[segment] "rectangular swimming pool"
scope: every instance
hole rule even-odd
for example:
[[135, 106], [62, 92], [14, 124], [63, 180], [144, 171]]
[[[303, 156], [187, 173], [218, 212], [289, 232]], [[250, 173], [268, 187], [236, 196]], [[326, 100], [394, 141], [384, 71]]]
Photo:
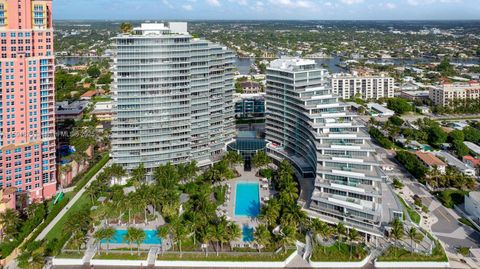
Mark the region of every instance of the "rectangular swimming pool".
[[[155, 230], [144, 230], [145, 234], [145, 238], [142, 244], [160, 244], [162, 243], [162, 239], [157, 236], [157, 231]], [[115, 233], [114, 237], [108, 242], [111, 244], [123, 244], [123, 243], [127, 244], [129, 242], [125, 239], [126, 233], [127, 235], [127, 230], [116, 230]], [[102, 243], [106, 243], [108, 241], [106, 240], [102, 240]]]
[[249, 227], [248, 225], [243, 225], [242, 230], [242, 241], [245, 242], [252, 242], [254, 239], [254, 229]]
[[235, 205], [235, 216], [244, 217], [257, 217], [260, 213], [259, 190], [259, 184], [257, 183], [241, 182], [237, 182], [236, 186]]

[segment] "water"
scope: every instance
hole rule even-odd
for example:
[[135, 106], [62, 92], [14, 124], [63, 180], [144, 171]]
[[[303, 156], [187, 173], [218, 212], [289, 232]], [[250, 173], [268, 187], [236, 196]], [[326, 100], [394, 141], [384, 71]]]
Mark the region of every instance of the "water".
[[[162, 243], [162, 239], [157, 236], [157, 231], [155, 230], [144, 230], [146, 236], [142, 244], [160, 244]], [[127, 230], [117, 230], [116, 229], [115, 234], [113, 239], [109, 241], [109, 243], [114, 244], [119, 244], [128, 243], [128, 241], [124, 239], [127, 233]], [[102, 243], [106, 243], [106, 240], [102, 240]]]
[[[440, 59], [419, 58], [413, 59], [362, 59], [367, 60], [374, 62], [378, 64], [387, 63], [392, 63], [396, 66], [407, 66], [415, 64], [421, 64], [433, 62], [440, 62]], [[345, 72], [348, 70], [339, 66], [342, 62], [340, 56], [334, 56], [331, 58], [322, 58], [314, 59], [318, 65], [323, 67], [327, 69], [331, 73], [340, 73]], [[254, 58], [237, 58], [235, 64], [241, 75], [248, 75], [250, 70], [250, 66], [255, 62]], [[453, 64], [459, 65], [480, 64], [480, 61], [477, 59], [465, 59], [455, 58], [449, 60]], [[271, 61], [275, 59], [267, 59]]]
[[257, 217], [260, 213], [259, 190], [259, 183], [240, 183], [240, 182], [236, 184], [235, 210], [235, 216], [246, 217]]
[[254, 239], [254, 232], [253, 228], [251, 228], [247, 225], [243, 225], [242, 230], [242, 240], [245, 242], [252, 242]]

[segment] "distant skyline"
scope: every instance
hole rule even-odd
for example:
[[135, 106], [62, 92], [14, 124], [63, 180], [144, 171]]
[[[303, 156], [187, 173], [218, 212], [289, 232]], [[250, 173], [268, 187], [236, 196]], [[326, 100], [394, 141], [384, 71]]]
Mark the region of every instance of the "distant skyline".
[[278, 19], [283, 20], [471, 20], [480, 19], [480, 5], [479, 0], [53, 0], [54, 10], [54, 19], [58, 20], [71, 19], [146, 20], [144, 19], [187, 20], [259, 20], [263, 19], [270, 20]]

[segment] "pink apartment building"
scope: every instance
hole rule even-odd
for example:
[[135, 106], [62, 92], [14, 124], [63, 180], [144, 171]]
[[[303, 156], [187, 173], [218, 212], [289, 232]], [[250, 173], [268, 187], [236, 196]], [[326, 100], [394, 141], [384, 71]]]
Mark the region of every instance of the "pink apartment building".
[[14, 187], [17, 193], [28, 193], [30, 203], [52, 197], [56, 193], [55, 142], [54, 69], [52, 14], [52, 0], [0, 0], [0, 159], [0, 186], [4, 189]]

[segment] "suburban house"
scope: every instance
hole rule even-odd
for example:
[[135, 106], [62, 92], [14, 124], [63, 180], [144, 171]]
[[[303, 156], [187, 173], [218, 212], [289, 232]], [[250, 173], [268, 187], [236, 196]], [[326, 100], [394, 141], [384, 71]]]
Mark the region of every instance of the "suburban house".
[[447, 165], [440, 159], [431, 153], [418, 151], [415, 153], [418, 159], [422, 162], [431, 170], [432, 170], [436, 167], [440, 173], [445, 173]]

